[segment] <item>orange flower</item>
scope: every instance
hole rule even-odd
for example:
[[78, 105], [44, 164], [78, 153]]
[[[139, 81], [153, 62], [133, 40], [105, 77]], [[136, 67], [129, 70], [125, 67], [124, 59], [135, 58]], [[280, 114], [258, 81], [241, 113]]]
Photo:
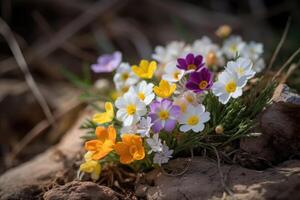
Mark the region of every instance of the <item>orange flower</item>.
[[91, 158], [94, 160], [99, 160], [104, 157], [113, 150], [113, 148], [115, 144], [116, 136], [116, 131], [115, 129], [112, 125], [107, 128], [102, 126], [98, 126], [96, 129], [96, 135], [97, 139], [95, 140], [87, 141], [85, 144], [85, 149], [93, 152], [93, 154]]
[[132, 134], [123, 134], [122, 137], [122, 142], [118, 142], [115, 146], [114, 148], [116, 152], [120, 157], [120, 162], [123, 164], [129, 164], [134, 161], [137, 160], [141, 160], [145, 157], [145, 153], [144, 148], [142, 143], [142, 139], [140, 136]]

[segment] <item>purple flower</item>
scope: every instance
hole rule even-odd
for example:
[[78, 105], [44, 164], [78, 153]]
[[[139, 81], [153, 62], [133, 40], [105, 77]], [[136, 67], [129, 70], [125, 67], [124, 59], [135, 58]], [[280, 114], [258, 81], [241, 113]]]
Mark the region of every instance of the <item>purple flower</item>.
[[111, 72], [118, 67], [118, 66], [121, 62], [122, 58], [122, 54], [119, 52], [117, 51], [112, 54], [105, 54], [98, 57], [97, 62], [96, 64], [92, 64], [91, 67], [91, 68], [95, 73], [110, 72]]
[[186, 84], [186, 88], [196, 93], [202, 93], [203, 91], [208, 89], [211, 88], [211, 87], [213, 83], [213, 76], [211, 72], [205, 67], [199, 70], [201, 71], [196, 71], [191, 73], [188, 81]]
[[150, 104], [150, 110], [149, 117], [150, 117], [153, 124], [152, 128], [155, 133], [156, 133], [163, 129], [168, 132], [171, 132], [175, 127], [176, 123], [181, 111], [179, 106], [174, 105], [171, 101], [167, 99], [164, 99], [160, 101], [155, 101]]
[[203, 61], [203, 56], [201, 55], [197, 55], [195, 58], [194, 54], [190, 53], [186, 56], [185, 60], [184, 58], [181, 58], [177, 59], [178, 65], [176, 66], [180, 69], [185, 70], [192, 70], [196, 71], [200, 69], [204, 64]]

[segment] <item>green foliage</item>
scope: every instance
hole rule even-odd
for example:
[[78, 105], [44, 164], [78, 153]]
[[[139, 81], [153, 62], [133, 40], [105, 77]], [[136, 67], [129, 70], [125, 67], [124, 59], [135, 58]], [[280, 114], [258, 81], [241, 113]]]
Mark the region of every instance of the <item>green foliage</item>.
[[77, 75], [66, 68], [62, 67], [61, 69], [61, 73], [72, 83], [77, 87], [81, 88], [82, 89], [87, 89], [91, 88], [92, 84], [90, 70], [88, 65], [86, 64], [84, 64], [82, 70], [83, 77], [77, 76]]
[[[257, 125], [257, 116], [269, 103], [277, 83], [273, 82], [266, 84], [261, 81], [258, 84], [243, 94], [243, 97], [237, 99], [233, 99], [225, 105], [221, 104], [216, 97], [210, 91], [205, 97], [203, 103], [205, 106], [207, 111], [210, 112], [211, 120], [206, 125], [205, 129], [200, 133], [193, 133], [192, 131], [184, 134], [180, 134], [180, 137], [175, 139], [176, 144], [170, 143], [175, 149], [175, 154], [192, 149], [207, 149], [220, 148], [248, 135], [251, 130]], [[220, 134], [215, 133], [215, 128], [219, 125], [224, 128], [224, 132]], [[173, 138], [178, 137], [177, 133], [173, 133]], [[263, 84], [265, 87], [261, 89]], [[170, 139], [166, 140], [170, 142]]]
[[95, 130], [97, 126], [98, 125], [89, 119], [86, 119], [80, 127], [80, 129], [84, 129], [87, 130], [86, 134], [84, 136], [80, 137], [86, 141], [94, 139], [96, 139]]

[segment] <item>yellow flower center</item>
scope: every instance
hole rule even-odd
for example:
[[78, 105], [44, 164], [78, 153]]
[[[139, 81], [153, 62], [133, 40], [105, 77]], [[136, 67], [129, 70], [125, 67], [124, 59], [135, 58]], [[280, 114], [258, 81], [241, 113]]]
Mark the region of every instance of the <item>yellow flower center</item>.
[[237, 52], [237, 45], [236, 44], [232, 44], [230, 47], [230, 49], [233, 53]]
[[129, 89], [129, 87], [127, 86], [124, 87], [120, 90], [124, 93], [126, 93]]
[[236, 88], [236, 83], [233, 81], [231, 81], [227, 83], [225, 87], [225, 89], [227, 93], [231, 93], [235, 92]]
[[244, 68], [240, 67], [238, 67], [237, 69], [236, 67], [236, 71], [240, 76], [244, 75], [244, 71], [245, 73]]
[[138, 93], [138, 97], [143, 101], [145, 98], [145, 96], [143, 92], [139, 92], [141, 93]]
[[195, 70], [196, 69], [196, 65], [195, 64], [192, 64], [188, 65], [187, 69], [188, 67], [188, 70]]
[[126, 81], [129, 77], [129, 74], [127, 72], [123, 72], [125, 73], [122, 73], [121, 77], [123, 78], [121, 79]]
[[202, 80], [199, 84], [199, 88], [202, 90], [206, 88], [208, 84], [208, 82], [204, 80]]
[[215, 65], [217, 62], [217, 57], [215, 53], [216, 52], [210, 52], [206, 55], [206, 59], [205, 60], [207, 65], [210, 66]]
[[178, 71], [174, 73], [173, 76], [175, 80], [179, 80], [180, 71], [179, 73]]
[[127, 114], [129, 115], [133, 115], [136, 111], [136, 106], [132, 104], [131, 104], [127, 106]]
[[168, 119], [169, 115], [168, 111], [162, 110], [159, 112], [159, 117], [161, 120], [165, 120]]
[[187, 121], [187, 124], [192, 126], [197, 124], [199, 121], [199, 117], [195, 115], [193, 115], [189, 117]]
[[192, 95], [188, 95], [184, 98], [190, 103], [194, 102], [194, 97]]

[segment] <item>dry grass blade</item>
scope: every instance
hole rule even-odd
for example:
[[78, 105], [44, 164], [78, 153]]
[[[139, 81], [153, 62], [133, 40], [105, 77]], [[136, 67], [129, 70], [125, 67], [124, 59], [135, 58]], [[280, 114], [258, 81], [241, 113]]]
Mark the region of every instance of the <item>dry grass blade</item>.
[[54, 118], [50, 109], [44, 97], [43, 96], [34, 80], [34, 79], [29, 70], [27, 64], [19, 46], [10, 28], [2, 18], [0, 18], [0, 32], [6, 40], [15, 58], [18, 65], [22, 71], [25, 77], [25, 79], [29, 87], [33, 93], [36, 99], [42, 108], [44, 113], [47, 118], [49, 123], [52, 124], [54, 123]]
[[291, 17], [289, 17], [287, 22], [282, 36], [279, 43], [278, 44], [272, 56], [268, 66], [267, 69], [268, 72], [272, 67], [276, 59], [279, 52], [285, 41], [290, 27], [291, 21]]
[[294, 63], [292, 64], [291, 64], [287, 72], [281, 80], [280, 83], [285, 83], [287, 80], [299, 65], [299, 64]]
[[273, 79], [277, 78], [282, 72], [294, 59], [300, 52], [300, 48], [298, 48], [289, 58], [277, 72]]

